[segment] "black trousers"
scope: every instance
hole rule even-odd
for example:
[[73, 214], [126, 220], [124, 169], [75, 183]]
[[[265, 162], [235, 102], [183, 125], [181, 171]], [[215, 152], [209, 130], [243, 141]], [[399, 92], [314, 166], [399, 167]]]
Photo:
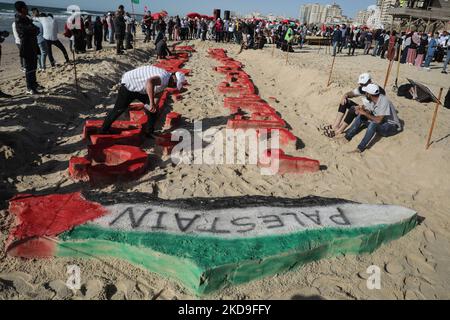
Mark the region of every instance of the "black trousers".
[[99, 34], [95, 34], [94, 38], [95, 48], [96, 46], [96, 51], [102, 50], [102, 46], [103, 36], [100, 32]]
[[74, 40], [74, 45], [75, 51], [77, 54], [86, 52], [86, 43], [85, 39], [84, 34], [81, 30], [73, 30]]
[[[20, 58], [21, 68], [25, 68], [25, 59], [21, 57]], [[16, 44], [19, 50], [20, 53], [21, 50], [21, 46], [20, 44]]]
[[92, 49], [92, 46], [93, 34], [87, 34], [86, 37], [87, 48], [90, 49]]
[[[108, 113], [106, 118], [103, 124], [102, 131], [103, 133], [107, 133], [110, 129], [112, 125], [122, 114], [128, 110], [129, 106], [133, 101], [138, 100], [145, 104], [149, 104], [149, 99], [148, 95], [130, 91], [122, 84], [119, 90], [117, 99], [114, 108]], [[145, 109], [144, 109], [149, 119], [148, 123], [146, 128], [144, 128], [144, 132], [148, 133], [152, 133], [155, 125], [158, 119], [158, 113], [151, 113]]]
[[[341, 113], [346, 114], [344, 121], [347, 125], [350, 125], [354, 120], [357, 117], [355, 108], [358, 104], [351, 100], [347, 99], [347, 103], [345, 104], [341, 104], [339, 107], [338, 111]], [[346, 113], [347, 111], [347, 115]]]
[[116, 50], [117, 54], [123, 53], [124, 48], [124, 44], [125, 34], [117, 34], [116, 32]]
[[351, 40], [349, 47], [348, 55], [354, 55], [355, 53], [356, 48], [357, 46], [356, 42], [352, 41]]
[[58, 40], [54, 41], [50, 40], [46, 40], [48, 49], [48, 55], [51, 65], [54, 66], [55, 64], [55, 60], [53, 56], [52, 47], [53, 46], [55, 46], [60, 49], [63, 54], [65, 58], [66, 62], [69, 62], [70, 60], [67, 52], [63, 44]]
[[26, 73], [26, 81], [27, 89], [30, 90], [36, 90], [38, 85], [37, 82], [36, 76], [37, 62], [37, 56], [30, 56], [28, 57], [23, 57], [24, 61]]
[[125, 35], [125, 49], [128, 50], [133, 49], [133, 34], [131, 32], [127, 32]]

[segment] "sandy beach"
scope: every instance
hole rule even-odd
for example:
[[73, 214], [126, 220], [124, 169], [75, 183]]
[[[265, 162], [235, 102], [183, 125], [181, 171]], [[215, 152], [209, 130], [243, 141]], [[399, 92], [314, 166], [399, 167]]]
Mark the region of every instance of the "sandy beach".
[[[270, 102], [301, 141], [299, 150], [288, 150], [290, 155], [311, 157], [327, 168], [318, 173], [303, 175], [263, 176], [255, 165], [174, 165], [155, 148], [152, 139], [146, 142], [144, 149], [148, 154], [155, 154], [149, 172], [137, 181], [112, 185], [93, 192], [143, 192], [165, 199], [258, 195], [297, 198], [311, 195], [345, 199], [362, 203], [400, 205], [417, 211], [425, 221], [402, 239], [383, 246], [373, 254], [357, 256], [341, 256], [312, 263], [292, 271], [221, 291], [205, 299], [450, 299], [450, 221], [448, 217], [450, 205], [450, 110], [440, 108], [430, 150], [426, 151], [425, 146], [435, 104], [423, 104], [396, 96], [392, 88], [395, 76], [391, 75], [387, 91], [405, 124], [405, 131], [392, 138], [382, 139], [362, 155], [348, 154], [360, 142], [361, 135], [345, 146], [323, 136], [319, 128], [334, 121], [339, 101], [343, 94], [355, 88], [359, 73], [370, 72], [377, 83], [382, 86], [389, 61], [359, 54], [355, 57], [337, 56], [331, 86], [327, 88], [328, 72], [333, 58], [322, 48], [308, 46], [289, 55], [287, 63], [286, 53], [276, 50], [273, 57], [270, 44], [263, 50], [247, 50], [238, 55], [239, 46], [187, 40], [183, 44], [195, 46], [196, 51], [185, 66], [193, 72], [188, 78], [189, 86], [181, 101], [172, 101], [167, 109], [182, 114], [184, 119], [183, 127], [192, 131], [194, 121], [202, 120], [204, 128], [225, 128], [230, 114], [223, 106], [223, 96], [216, 90], [224, 75], [211, 71], [218, 63], [206, 55], [209, 48], [225, 48], [230, 56], [242, 62], [263, 99], [276, 96], [277, 102]], [[86, 155], [86, 148], [81, 136], [85, 119], [102, 119], [114, 104], [119, 82], [123, 73], [136, 67], [154, 62], [153, 46], [140, 43], [135, 51], [131, 50], [124, 56], [116, 57], [112, 47], [78, 57], [79, 93], [75, 89], [72, 65], [66, 65], [38, 74], [38, 82], [47, 89], [38, 97], [25, 96], [25, 82], [19, 69], [17, 48], [12, 44], [4, 44], [1, 69], [1, 90], [14, 96], [11, 100], [0, 99], [0, 278], [16, 283], [15, 288], [0, 286], [0, 299], [197, 299], [177, 283], [120, 260], [103, 258], [90, 260], [62, 258], [43, 260], [23, 260], [6, 256], [4, 244], [14, 219], [8, 214], [8, 199], [18, 193], [46, 194], [93, 190], [88, 184], [74, 183], [67, 172], [70, 157]], [[402, 65], [399, 83], [404, 84], [408, 78], [424, 83], [437, 95], [440, 86], [449, 86], [450, 77], [440, 73], [440, 65], [435, 65], [431, 72], [421, 71], [412, 66]], [[66, 267], [74, 264], [81, 267], [83, 288], [74, 294], [64, 286], [67, 278]], [[381, 290], [367, 290], [367, 267], [378, 265], [383, 270]]]

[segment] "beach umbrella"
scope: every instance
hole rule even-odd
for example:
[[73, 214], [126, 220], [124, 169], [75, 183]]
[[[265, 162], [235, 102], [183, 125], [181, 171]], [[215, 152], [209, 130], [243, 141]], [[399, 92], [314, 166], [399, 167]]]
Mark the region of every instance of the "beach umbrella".
[[417, 99], [416, 100], [422, 103], [433, 102], [438, 102], [439, 100], [428, 87], [423, 84], [419, 83], [410, 79], [406, 79], [410, 82], [411, 85], [415, 86], [417, 95]]
[[196, 18], [201, 18], [202, 16], [198, 13], [188, 13], [186, 16], [189, 18], [193, 19]]
[[160, 13], [154, 13], [150, 16], [155, 20], [158, 20], [162, 17]]

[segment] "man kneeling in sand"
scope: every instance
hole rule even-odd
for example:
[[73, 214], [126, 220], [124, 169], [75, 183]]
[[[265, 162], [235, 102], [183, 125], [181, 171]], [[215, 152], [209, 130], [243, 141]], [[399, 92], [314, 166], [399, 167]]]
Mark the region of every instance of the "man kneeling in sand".
[[347, 141], [351, 141], [362, 129], [367, 128], [367, 131], [363, 139], [356, 150], [351, 153], [361, 153], [365, 151], [376, 134], [378, 134], [383, 137], [388, 137], [393, 136], [402, 131], [402, 125], [398, 117], [397, 112], [393, 104], [385, 95], [381, 94], [381, 90], [380, 87], [374, 84], [370, 84], [362, 89], [366, 94], [368, 100], [372, 103], [369, 110], [361, 106], [356, 107], [356, 114], [358, 115], [353, 125], [346, 133], [345, 138]]
[[177, 89], [181, 90], [185, 82], [185, 77], [183, 73], [179, 72], [172, 74], [163, 69], [152, 66], [143, 66], [128, 72], [123, 75], [121, 82], [121, 86], [119, 90], [117, 100], [113, 110], [109, 112], [103, 124], [101, 134], [108, 134], [113, 122], [119, 118], [124, 112], [128, 110], [129, 105], [136, 99], [145, 104], [144, 109], [149, 119], [147, 126], [143, 132], [148, 136], [152, 134], [158, 117], [158, 110], [155, 101], [155, 97], [163, 92], [167, 87], [176, 85]]
[[[338, 113], [334, 125], [327, 126], [322, 128], [326, 137], [333, 138], [342, 135], [345, 131], [352, 123], [357, 116], [356, 111], [356, 107], [359, 105], [350, 99], [353, 98], [364, 96], [365, 94], [362, 89], [372, 83], [372, 76], [368, 73], [364, 73], [359, 76], [358, 81], [359, 87], [345, 94], [342, 99], [338, 109]], [[363, 103], [367, 108], [370, 102], [363, 98]], [[384, 95], [386, 94], [384, 89], [380, 88], [380, 93]]]

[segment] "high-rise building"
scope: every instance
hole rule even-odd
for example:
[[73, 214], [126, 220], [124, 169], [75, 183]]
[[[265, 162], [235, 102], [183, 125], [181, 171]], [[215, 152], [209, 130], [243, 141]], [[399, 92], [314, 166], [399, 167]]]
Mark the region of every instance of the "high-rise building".
[[310, 4], [306, 4], [301, 7], [300, 12], [300, 20], [304, 23], [310, 24], [333, 23], [340, 23], [343, 19], [343, 15], [341, 7], [335, 3], [331, 5], [323, 5], [315, 3]]
[[394, 8], [396, 4], [396, 0], [377, 0], [377, 7], [379, 8], [380, 12], [380, 20], [381, 24], [385, 27], [392, 24], [393, 22], [393, 16], [389, 13], [390, 9]]
[[359, 25], [366, 25], [368, 20], [372, 13], [372, 11], [370, 10], [362, 10], [358, 12], [356, 17], [355, 19], [355, 23]]

